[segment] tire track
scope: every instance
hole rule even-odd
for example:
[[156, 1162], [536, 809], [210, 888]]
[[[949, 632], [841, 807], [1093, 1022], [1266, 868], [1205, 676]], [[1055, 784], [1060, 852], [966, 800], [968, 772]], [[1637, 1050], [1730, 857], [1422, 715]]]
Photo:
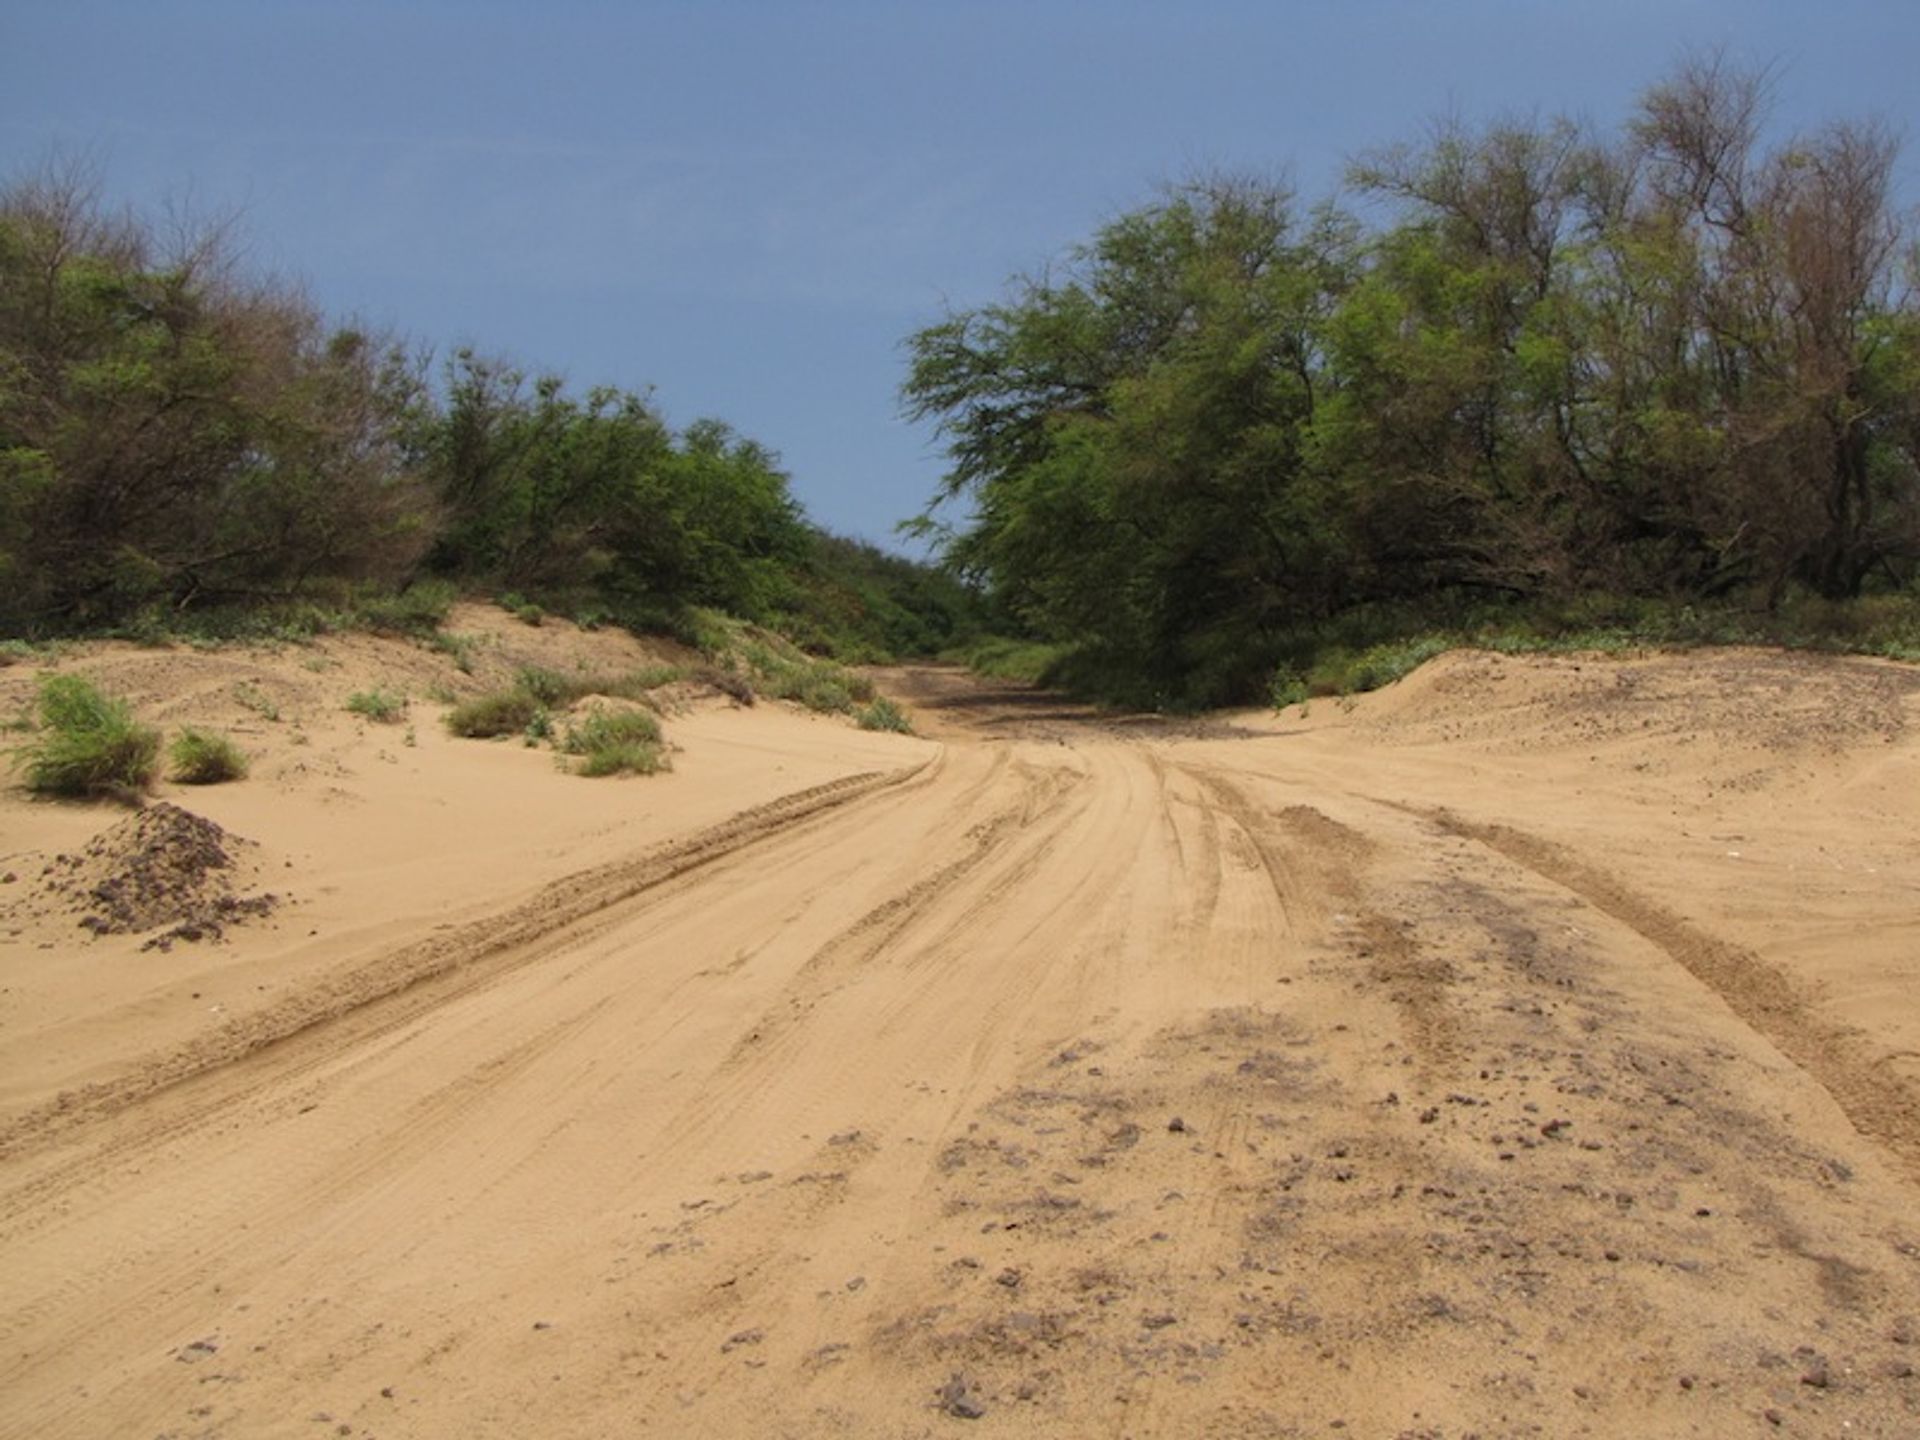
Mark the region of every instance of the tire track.
[[[375, 1020], [379, 1029], [390, 1029], [447, 1000], [449, 983], [464, 992], [584, 938], [583, 928], [624, 903], [850, 803], [933, 777], [939, 758], [908, 770], [848, 776], [742, 812], [720, 824], [644, 853], [556, 881], [502, 915], [473, 922], [383, 955], [147, 1062], [121, 1076], [63, 1094], [15, 1118], [0, 1133], [0, 1160], [14, 1161], [176, 1087], [253, 1058], [348, 1019]], [[7, 1196], [0, 1216], [11, 1217], [39, 1191], [39, 1186]]]
[[1666, 908], [1628, 889], [1616, 878], [1592, 866], [1557, 844], [1504, 825], [1469, 821], [1442, 809], [1426, 816], [1448, 833], [1478, 842], [1513, 863], [1572, 893], [1654, 946], [1717, 995], [1743, 1021], [1814, 1078], [1862, 1132], [1894, 1154], [1911, 1177], [1920, 1178], [1920, 1092], [1893, 1067], [1871, 1052], [1858, 1032], [1822, 1019], [1810, 994], [1758, 954], [1712, 936]]

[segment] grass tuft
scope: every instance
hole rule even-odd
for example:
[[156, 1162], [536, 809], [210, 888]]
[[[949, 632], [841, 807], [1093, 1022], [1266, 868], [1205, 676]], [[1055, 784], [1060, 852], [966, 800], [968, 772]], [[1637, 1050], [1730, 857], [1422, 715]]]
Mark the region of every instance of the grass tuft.
[[446, 717], [445, 724], [451, 734], [466, 738], [493, 738], [506, 735], [523, 733], [546, 708], [538, 698], [522, 689], [487, 694], [457, 705]]
[[153, 782], [160, 741], [159, 732], [136, 722], [126, 701], [107, 696], [79, 676], [55, 675], [40, 678], [38, 708], [42, 732], [37, 740], [17, 753], [16, 762], [24, 764], [29, 789], [48, 794], [79, 795], [144, 790]]
[[568, 729], [561, 747], [566, 753], [581, 757], [575, 773], [595, 777], [624, 773], [651, 774], [670, 768], [662, 745], [659, 725], [652, 715], [643, 712], [602, 710], [591, 713], [580, 725]]
[[231, 739], [225, 736], [186, 728], [176, 736], [169, 748], [173, 780], [183, 784], [215, 784], [243, 779], [247, 773], [248, 763], [246, 756]]
[[377, 688], [369, 691], [355, 692], [348, 697], [345, 708], [351, 712], [378, 723], [395, 723], [403, 717], [408, 703], [405, 696]]
[[907, 714], [891, 700], [883, 696], [876, 696], [867, 706], [858, 712], [857, 723], [864, 730], [911, 734], [913, 727]]

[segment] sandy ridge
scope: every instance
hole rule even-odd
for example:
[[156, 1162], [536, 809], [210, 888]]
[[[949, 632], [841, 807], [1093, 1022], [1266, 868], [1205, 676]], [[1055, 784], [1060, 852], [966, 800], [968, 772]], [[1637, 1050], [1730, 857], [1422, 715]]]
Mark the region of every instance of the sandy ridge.
[[[630, 860], [616, 862], [557, 881], [500, 916], [473, 922], [381, 956], [229, 1023], [169, 1054], [143, 1060], [117, 1080], [66, 1093], [0, 1128], [0, 1160], [24, 1154], [219, 1067], [231, 1066], [348, 1016], [389, 1028], [450, 997], [442, 982], [455, 981], [459, 989], [481, 984], [515, 966], [533, 963], [557, 946], [578, 941], [587, 922], [618, 923], [611, 912], [624, 903], [817, 815], [912, 780], [925, 764], [883, 774], [857, 774], [778, 798]], [[404, 999], [413, 1003], [374, 1017], [368, 1012]]]

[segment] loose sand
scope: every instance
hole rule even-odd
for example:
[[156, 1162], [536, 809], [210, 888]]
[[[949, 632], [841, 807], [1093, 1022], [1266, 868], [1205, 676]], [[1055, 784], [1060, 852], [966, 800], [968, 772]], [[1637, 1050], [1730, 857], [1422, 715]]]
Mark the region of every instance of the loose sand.
[[[447, 738], [428, 690], [471, 694], [523, 663], [620, 669], [667, 655], [626, 638], [465, 608], [472, 675], [429, 648], [356, 636], [273, 652], [81, 647], [58, 662], [129, 696], [147, 719], [230, 728], [255, 759], [243, 784], [158, 790], [190, 820], [0, 794], [0, 1226], [0, 1436], [1202, 1435], [1411, 1437], [1920, 1434], [1920, 671], [1872, 662], [1734, 652], [1613, 660], [1452, 655], [1361, 701], [1187, 723], [1116, 719], [935, 668], [881, 672], [922, 735], [875, 735], [773, 703], [745, 709], [691, 687], [670, 698], [671, 775], [596, 782], [559, 774], [546, 750]], [[188, 892], [214, 927], [122, 906], [144, 929], [105, 923], [110, 898]], [[378, 685], [413, 697], [397, 726], [350, 716], [345, 696]], [[32, 694], [30, 667], [0, 669], [0, 717]]]

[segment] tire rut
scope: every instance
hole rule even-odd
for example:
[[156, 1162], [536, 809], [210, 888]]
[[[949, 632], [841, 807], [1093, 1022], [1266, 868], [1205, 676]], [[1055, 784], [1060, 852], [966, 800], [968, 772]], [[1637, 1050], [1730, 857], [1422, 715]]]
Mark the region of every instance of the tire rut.
[[[497, 978], [581, 937], [581, 928], [637, 897], [846, 804], [909, 784], [939, 765], [938, 759], [905, 771], [863, 773], [794, 793], [631, 859], [618, 861], [554, 882], [504, 914], [476, 921], [379, 956], [306, 991], [257, 1011], [114, 1079], [65, 1093], [19, 1116], [0, 1131], [0, 1160], [17, 1160], [166, 1092], [351, 1019], [375, 1020], [383, 1030], [405, 1023], [423, 1010], [445, 1002], [449, 983], [463, 991]], [[14, 1192], [0, 1214], [10, 1216], [32, 1195]]]
[[1758, 954], [1711, 935], [1552, 842], [1504, 825], [1468, 821], [1443, 810], [1427, 816], [1448, 833], [1478, 842], [1512, 862], [1569, 891], [1648, 941], [1717, 995], [1743, 1021], [1819, 1082], [1860, 1131], [1896, 1156], [1909, 1177], [1920, 1181], [1920, 1093], [1890, 1066], [1870, 1052], [1859, 1033], [1821, 1018], [1810, 994]]

